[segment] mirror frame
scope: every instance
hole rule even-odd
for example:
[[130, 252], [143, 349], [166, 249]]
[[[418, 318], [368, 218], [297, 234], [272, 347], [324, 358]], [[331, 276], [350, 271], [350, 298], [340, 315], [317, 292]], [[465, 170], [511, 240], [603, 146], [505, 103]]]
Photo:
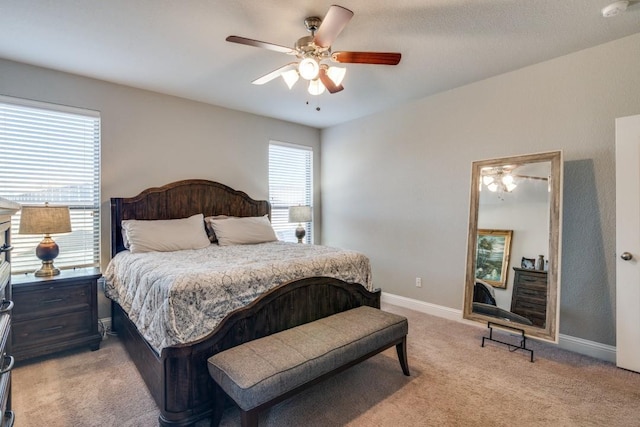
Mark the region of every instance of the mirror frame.
[[[525, 335], [547, 341], [558, 343], [559, 326], [560, 279], [562, 204], [562, 189], [563, 167], [562, 151], [553, 151], [540, 153], [476, 161], [472, 162], [469, 223], [468, 234], [466, 272], [463, 311], [463, 318], [466, 319], [513, 327], [524, 330]], [[478, 223], [480, 173], [482, 168], [513, 164], [536, 163], [540, 162], [551, 162], [550, 187], [551, 191], [549, 207], [549, 227], [548, 278], [546, 315], [547, 319], [544, 328], [533, 326], [516, 324], [499, 318], [473, 312], [472, 307], [475, 278], [475, 271]]]

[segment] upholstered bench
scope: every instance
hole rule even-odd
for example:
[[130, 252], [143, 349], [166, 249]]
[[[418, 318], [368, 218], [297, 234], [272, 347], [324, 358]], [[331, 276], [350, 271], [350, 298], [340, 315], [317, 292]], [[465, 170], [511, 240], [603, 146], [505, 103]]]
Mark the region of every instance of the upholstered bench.
[[[217, 354], [208, 359], [208, 369], [215, 382], [234, 400], [241, 410], [242, 426], [257, 426], [259, 412], [330, 376], [346, 369], [388, 348], [395, 345], [403, 374], [409, 375], [406, 348], [406, 337], [408, 330], [408, 323], [405, 317], [367, 306], [363, 306], [324, 318], [237, 346]], [[221, 413], [222, 408], [218, 406], [213, 413]], [[211, 425], [216, 425], [220, 420], [213, 420]]]

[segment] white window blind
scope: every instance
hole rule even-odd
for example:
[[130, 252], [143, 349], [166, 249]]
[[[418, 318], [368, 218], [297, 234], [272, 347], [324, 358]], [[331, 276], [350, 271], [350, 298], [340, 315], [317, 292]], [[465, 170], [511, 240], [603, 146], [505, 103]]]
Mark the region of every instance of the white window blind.
[[[100, 220], [100, 118], [97, 112], [0, 96], [0, 196], [24, 205], [43, 205], [46, 201], [53, 205], [69, 205], [72, 233], [51, 235], [61, 250], [54, 262], [56, 267], [63, 268], [99, 265]], [[12, 244], [14, 248], [11, 254], [13, 272], [31, 272], [40, 267], [41, 261], [35, 256], [35, 248], [44, 236], [18, 234], [20, 217], [19, 211], [12, 219]]]
[[[271, 142], [269, 146], [269, 195], [272, 211], [272, 225], [278, 236], [279, 240], [297, 242], [295, 235], [295, 230], [298, 224], [288, 222], [288, 210], [290, 206], [313, 206], [313, 184], [312, 180], [313, 174], [313, 152], [311, 147], [302, 146], [277, 142]], [[312, 222], [302, 224], [306, 231], [304, 243], [313, 243]]]

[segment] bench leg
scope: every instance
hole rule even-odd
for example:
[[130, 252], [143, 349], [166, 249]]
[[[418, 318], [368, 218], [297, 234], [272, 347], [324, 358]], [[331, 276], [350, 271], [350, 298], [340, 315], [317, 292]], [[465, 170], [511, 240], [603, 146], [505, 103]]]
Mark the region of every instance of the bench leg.
[[256, 410], [242, 411], [241, 409], [241, 426], [244, 427], [257, 427], [258, 425], [258, 411]]
[[218, 427], [222, 418], [224, 410], [224, 398], [222, 394], [216, 394], [213, 406], [212, 416], [210, 422], [210, 427]]
[[397, 344], [396, 347], [398, 358], [403, 372], [405, 376], [410, 376], [407, 358], [407, 354], [406, 335], [401, 343]]

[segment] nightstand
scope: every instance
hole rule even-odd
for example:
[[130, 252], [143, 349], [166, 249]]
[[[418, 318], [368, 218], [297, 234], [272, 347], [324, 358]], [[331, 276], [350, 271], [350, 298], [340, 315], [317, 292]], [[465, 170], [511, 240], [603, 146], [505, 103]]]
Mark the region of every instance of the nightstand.
[[15, 275], [11, 278], [14, 305], [12, 323], [12, 355], [19, 361], [77, 347], [88, 346], [92, 350], [98, 350], [102, 338], [98, 330], [97, 307], [97, 281], [101, 276], [98, 268], [80, 268], [82, 269], [64, 270], [57, 276], [45, 278], [36, 277], [32, 274]]

